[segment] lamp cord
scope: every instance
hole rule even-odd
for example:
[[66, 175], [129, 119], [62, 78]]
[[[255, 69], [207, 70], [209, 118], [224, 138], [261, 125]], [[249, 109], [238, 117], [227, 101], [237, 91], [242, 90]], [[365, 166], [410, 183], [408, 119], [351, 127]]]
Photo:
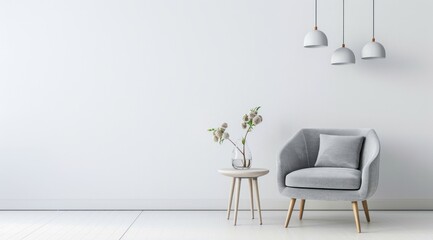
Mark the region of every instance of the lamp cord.
[[375, 41], [375, 0], [373, 0], [373, 34], [372, 41]]
[[343, 42], [343, 48], [345, 45], [345, 0], [343, 0], [343, 40], [342, 38]]
[[315, 21], [315, 30], [317, 30], [317, 0], [315, 0], [315, 19], [314, 17]]

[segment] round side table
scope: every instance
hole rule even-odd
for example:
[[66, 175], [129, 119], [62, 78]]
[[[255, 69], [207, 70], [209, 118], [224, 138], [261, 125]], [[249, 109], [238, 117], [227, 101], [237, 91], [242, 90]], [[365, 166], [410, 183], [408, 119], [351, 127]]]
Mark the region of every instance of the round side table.
[[219, 169], [218, 172], [221, 174], [232, 178], [232, 181], [229, 196], [227, 212], [227, 219], [231, 218], [230, 217], [231, 208], [234, 190], [236, 185], [235, 211], [234, 221], [234, 225], [236, 225], [237, 221], [238, 210], [240, 190], [241, 184], [241, 179], [246, 178], [249, 182], [250, 193], [251, 209], [251, 215], [254, 220], [254, 212], [253, 187], [256, 193], [257, 207], [259, 215], [260, 225], [262, 225], [262, 218], [261, 213], [260, 200], [258, 186], [258, 177], [266, 175], [269, 171], [268, 169], [258, 168], [254, 168], [243, 170], [239, 170], [231, 168]]

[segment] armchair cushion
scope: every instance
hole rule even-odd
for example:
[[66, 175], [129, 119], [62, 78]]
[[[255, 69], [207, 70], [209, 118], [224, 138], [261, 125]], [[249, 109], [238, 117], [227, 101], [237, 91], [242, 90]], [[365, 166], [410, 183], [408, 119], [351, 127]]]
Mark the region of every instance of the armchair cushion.
[[294, 171], [286, 175], [285, 183], [287, 187], [302, 188], [325, 189], [352, 190], [359, 190], [361, 183], [361, 171], [356, 169], [346, 168], [315, 167], [310, 168], [306, 168]]
[[332, 135], [320, 134], [320, 140], [319, 151], [316, 163], [315, 164], [316, 167], [337, 167], [359, 169], [359, 160], [363, 142], [364, 138], [363, 136], [340, 136]]

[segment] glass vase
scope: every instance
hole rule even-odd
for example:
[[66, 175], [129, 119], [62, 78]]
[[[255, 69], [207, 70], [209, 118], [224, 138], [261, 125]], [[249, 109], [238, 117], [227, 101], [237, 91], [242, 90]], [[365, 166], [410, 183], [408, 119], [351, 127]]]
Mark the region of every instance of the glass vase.
[[240, 170], [244, 169], [248, 169], [251, 167], [252, 155], [247, 143], [243, 144], [240, 140], [233, 149], [232, 154], [232, 164], [233, 168]]

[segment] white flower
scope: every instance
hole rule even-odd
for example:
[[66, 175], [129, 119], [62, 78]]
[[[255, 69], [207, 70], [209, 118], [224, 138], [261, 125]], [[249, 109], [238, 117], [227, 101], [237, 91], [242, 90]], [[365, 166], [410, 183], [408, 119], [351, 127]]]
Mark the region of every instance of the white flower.
[[242, 122], [241, 125], [243, 129], [246, 129], [247, 128], [247, 124], [244, 122]]
[[249, 121], [249, 118], [247, 114], [245, 114], [242, 119], [244, 119], [242, 120], [246, 122]]
[[224, 132], [223, 130], [219, 128], [220, 129], [217, 129], [216, 133], [215, 133], [218, 138], [221, 138]]
[[214, 136], [213, 140], [216, 142], [220, 141], [218, 140], [220, 139], [216, 136]]
[[224, 123], [220, 126], [225, 129], [228, 127], [228, 124], [226, 123]]
[[253, 111], [249, 113], [249, 118], [252, 119], [257, 115], [257, 112], [253, 112]]
[[230, 136], [229, 135], [226, 131], [223, 135], [224, 140], [225, 139], [229, 139]]
[[253, 118], [253, 123], [256, 125], [262, 122], [262, 120], [263, 120], [261, 115], [257, 115], [257, 116]]

